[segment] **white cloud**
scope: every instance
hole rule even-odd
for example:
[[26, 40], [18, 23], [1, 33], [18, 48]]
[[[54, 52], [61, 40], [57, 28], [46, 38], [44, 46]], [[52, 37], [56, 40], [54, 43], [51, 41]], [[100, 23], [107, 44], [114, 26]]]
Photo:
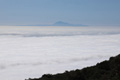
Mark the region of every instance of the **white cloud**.
[[[86, 30], [86, 28], [77, 28], [73, 27], [69, 28], [67, 27], [63, 28], [45, 28], [39, 29], [42, 27], [38, 27], [32, 28], [34, 27], [19, 28], [19, 30], [16, 26], [14, 29], [9, 28], [9, 30], [4, 29], [4, 31], [0, 33], [1, 34], [11, 34], [11, 36], [9, 35], [0, 35], [0, 79], [7, 80], [24, 80], [25, 78], [34, 77], [40, 77], [42, 74], [47, 73], [53, 73], [64, 72], [65, 70], [69, 70], [73, 69], [82, 68], [86, 66], [94, 65], [98, 62], [102, 61], [109, 58], [111, 56], [113, 56], [119, 54], [120, 50], [120, 34], [116, 34], [96, 35], [89, 35], [89, 32], [97, 33], [97, 30], [92, 31], [93, 29], [89, 28], [91, 29]], [[25, 37], [17, 35], [13, 35], [10, 33], [15, 33], [23, 35], [40, 34], [49, 35], [45, 37]], [[98, 29], [98, 34], [99, 32], [103, 33], [105, 32], [109, 33], [119, 31], [118, 29], [112, 31], [112, 29], [107, 30], [107, 29], [103, 31], [103, 30]], [[68, 34], [72, 35], [73, 34], [77, 36], [58, 36], [58, 34], [60, 34], [63, 33], [64, 35]], [[77, 34], [81, 32], [85, 34], [86, 33], [88, 34], [86, 35], [76, 35]], [[57, 35], [53, 37], [52, 38], [51, 34]]]

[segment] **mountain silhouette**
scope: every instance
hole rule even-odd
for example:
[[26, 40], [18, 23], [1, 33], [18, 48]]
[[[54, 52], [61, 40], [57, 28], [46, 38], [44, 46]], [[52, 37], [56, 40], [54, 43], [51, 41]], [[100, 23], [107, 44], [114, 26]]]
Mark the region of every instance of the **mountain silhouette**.
[[79, 69], [70, 71], [66, 71], [63, 73], [59, 73], [54, 75], [50, 74], [45, 74], [40, 78], [36, 78], [32, 79], [30, 78], [27, 80], [120, 80], [120, 53], [118, 56], [114, 57], [112, 57], [108, 60], [106, 60], [100, 63], [98, 63], [94, 66], [84, 68], [80, 70]]
[[42, 24], [30, 25], [16, 25], [19, 26], [86, 26], [88, 25], [76, 24], [71, 24], [66, 22], [60, 21], [55, 22], [54, 24], [50, 24], [46, 25], [47, 24], [40, 25]]
[[84, 26], [86, 25], [78, 24], [71, 24], [66, 22], [60, 21], [59, 21], [55, 23], [51, 26]]

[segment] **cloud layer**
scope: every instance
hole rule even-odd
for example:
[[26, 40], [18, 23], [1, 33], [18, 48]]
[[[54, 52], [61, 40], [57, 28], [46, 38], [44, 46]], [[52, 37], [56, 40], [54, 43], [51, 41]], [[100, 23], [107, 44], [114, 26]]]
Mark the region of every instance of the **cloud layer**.
[[[40, 77], [42, 74], [47, 73], [54, 73], [63, 72], [66, 70], [70, 70], [78, 68], [82, 68], [84, 67], [93, 65], [110, 57], [116, 55], [120, 53], [120, 34], [118, 33], [120, 30], [116, 29], [111, 29], [107, 30], [103, 29], [102, 30], [98, 29], [98, 31], [94, 28], [90, 28], [87, 30], [83, 28], [67, 28], [69, 27], [63, 28], [48, 28], [34, 27], [25, 27], [24, 29], [20, 27], [19, 29], [15, 27], [14, 28], [12, 27], [13, 28], [2, 29], [0, 33], [0, 79], [7, 80], [24, 80], [25, 78], [34, 77]], [[43, 37], [40, 36], [42, 33]], [[97, 33], [102, 33], [102, 35]], [[106, 34], [104, 36], [103, 32], [104, 33]], [[79, 33], [84, 33], [84, 36], [83, 34]], [[94, 36], [93, 34], [89, 33], [94, 33]]]

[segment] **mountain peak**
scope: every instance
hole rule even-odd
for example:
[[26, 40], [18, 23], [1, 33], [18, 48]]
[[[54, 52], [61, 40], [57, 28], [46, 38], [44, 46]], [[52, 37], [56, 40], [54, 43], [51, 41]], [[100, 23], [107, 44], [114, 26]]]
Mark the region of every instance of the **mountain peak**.
[[62, 21], [58, 21], [56, 22], [52, 25], [59, 26], [68, 26], [72, 24], [70, 24]]
[[73, 24], [61, 21], [58, 21], [54, 23], [53, 26], [85, 26], [87, 25], [77, 24]]

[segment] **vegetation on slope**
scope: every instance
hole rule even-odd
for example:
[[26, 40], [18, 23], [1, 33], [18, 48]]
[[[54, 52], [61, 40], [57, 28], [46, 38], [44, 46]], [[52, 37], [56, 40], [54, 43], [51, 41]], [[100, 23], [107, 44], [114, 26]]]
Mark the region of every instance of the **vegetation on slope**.
[[120, 53], [119, 55], [115, 57], [111, 57], [107, 62], [107, 60], [97, 64], [94, 66], [84, 68], [80, 70], [76, 69], [78, 70], [66, 71], [66, 72], [53, 75], [51, 74], [44, 74], [41, 78], [27, 79], [30, 80], [120, 80]]

